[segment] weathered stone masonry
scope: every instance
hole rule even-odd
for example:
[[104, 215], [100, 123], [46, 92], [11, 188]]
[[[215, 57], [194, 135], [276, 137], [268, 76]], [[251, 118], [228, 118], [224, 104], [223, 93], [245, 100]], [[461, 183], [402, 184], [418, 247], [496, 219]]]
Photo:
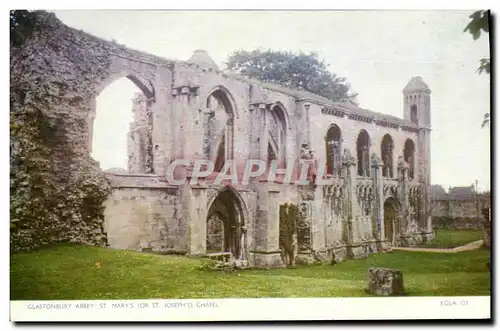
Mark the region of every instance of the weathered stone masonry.
[[484, 222], [488, 220], [483, 214], [484, 210], [491, 208], [491, 197], [490, 193], [480, 193], [476, 192], [473, 185], [466, 187], [458, 187], [450, 188], [450, 192], [446, 193], [444, 189], [438, 185], [431, 186], [432, 194], [432, 206], [433, 228], [464, 229], [483, 229]]
[[[369, 111], [349, 104], [334, 102], [313, 94], [263, 83], [221, 72], [205, 52], [199, 50], [186, 62], [168, 60], [126, 48], [65, 26], [52, 15], [47, 15], [46, 29], [35, 35], [27, 46], [27, 52], [36, 50], [36, 60], [31, 65], [48, 81], [64, 82], [71, 85], [72, 106], [61, 105], [46, 111], [69, 114], [65, 121], [86, 120], [86, 130], [70, 130], [67, 137], [80, 153], [90, 153], [93, 120], [96, 116], [95, 97], [114, 80], [127, 76], [144, 94], [135, 100], [135, 120], [129, 136], [129, 173], [107, 173], [113, 190], [105, 206], [105, 229], [110, 247], [198, 255], [207, 254], [207, 245], [231, 252], [235, 258], [248, 260], [252, 266], [275, 267], [282, 265], [279, 243], [279, 206], [285, 203], [297, 203], [306, 219], [299, 237], [300, 259], [340, 259], [365, 256], [393, 245], [412, 245], [432, 237], [429, 196], [430, 176], [430, 90], [420, 77], [413, 77], [404, 90], [404, 119]], [[248, 185], [215, 185], [212, 177], [192, 185], [167, 183], [166, 170], [171, 161], [182, 159], [193, 160], [198, 158], [211, 159], [220, 169], [225, 160], [234, 159], [241, 169], [246, 159], [278, 160], [278, 179], [283, 177], [284, 169], [295, 164], [325, 165], [328, 175], [334, 179], [334, 185], [300, 185], [254, 180]], [[49, 51], [42, 45], [56, 42], [58, 51]], [[182, 170], [189, 177], [189, 166]], [[28, 80], [31, 71], [24, 69]]]

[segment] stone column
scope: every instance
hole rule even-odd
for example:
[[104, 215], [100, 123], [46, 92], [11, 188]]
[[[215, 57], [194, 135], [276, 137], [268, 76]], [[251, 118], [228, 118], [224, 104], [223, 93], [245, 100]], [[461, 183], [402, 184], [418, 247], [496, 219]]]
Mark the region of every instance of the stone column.
[[153, 153], [154, 149], [153, 142], [153, 130], [154, 116], [153, 112], [154, 98], [147, 98], [145, 102], [146, 125], [145, 130], [145, 142], [146, 146], [145, 147], [145, 173], [151, 174], [155, 173], [154, 166], [154, 158]]
[[155, 102], [152, 106], [153, 120], [153, 130], [152, 134], [153, 148], [153, 167], [155, 174], [162, 176], [166, 173], [167, 167], [172, 157], [172, 150], [174, 146], [173, 140], [174, 136], [173, 128], [174, 130], [173, 121], [175, 112], [174, 105], [174, 99], [172, 96], [173, 70], [173, 66], [161, 67], [156, 68], [154, 78], [151, 82], [152, 92], [154, 91]]
[[344, 150], [344, 154], [342, 158], [344, 185], [345, 198], [346, 200], [344, 204], [345, 208], [344, 212], [343, 229], [343, 240], [347, 246], [352, 246], [354, 240], [353, 231], [353, 221], [354, 215], [359, 214], [358, 207], [356, 201], [356, 192], [355, 188], [356, 180], [356, 160], [351, 154], [347, 148]]
[[178, 159], [183, 158], [184, 147], [185, 141], [185, 127], [184, 129], [186, 113], [188, 109], [188, 96], [190, 89], [187, 85], [182, 87], [177, 87], [172, 89], [172, 94], [174, 97], [174, 119], [173, 117], [174, 125], [174, 144], [173, 159]]
[[393, 227], [395, 234], [401, 238], [401, 244], [404, 246], [408, 245], [406, 235], [406, 230], [410, 222], [409, 217], [410, 217], [409, 210], [409, 203], [408, 176], [409, 166], [407, 162], [406, 163], [401, 155], [398, 159], [398, 175], [399, 183], [398, 194], [399, 206], [400, 206], [398, 215], [399, 221], [399, 228]]
[[[418, 176], [414, 175], [423, 185], [422, 195], [423, 193], [419, 223], [419, 228], [429, 239], [432, 238], [431, 204], [430, 192], [431, 178], [431, 151], [430, 136], [431, 132], [430, 127], [430, 117], [427, 113], [426, 118], [429, 122], [427, 127], [420, 127], [418, 133]], [[430, 97], [428, 95], [424, 100], [428, 103], [430, 103]], [[427, 105], [427, 112], [429, 112], [429, 106]]]
[[193, 188], [188, 184], [184, 184], [180, 190], [182, 198], [182, 210], [184, 222], [187, 222], [187, 240], [188, 242], [187, 247], [188, 255], [202, 255], [206, 254], [207, 222], [206, 221], [208, 209], [206, 208], [207, 202], [206, 190], [202, 188]]
[[[314, 185], [310, 185], [309, 189], [310, 191], [311, 199], [312, 200], [308, 201], [310, 213], [308, 223], [310, 227], [310, 230], [312, 242], [310, 244], [314, 252], [315, 251], [321, 250], [325, 251], [328, 247], [328, 244], [331, 244], [331, 242], [326, 242], [327, 236], [325, 229], [326, 222], [322, 207], [323, 194], [323, 190], [318, 188], [318, 186]], [[326, 231], [332, 231], [331, 228]]]
[[260, 104], [259, 107], [261, 109], [260, 120], [261, 124], [260, 125], [260, 136], [258, 139], [260, 140], [259, 149], [260, 159], [266, 161], [267, 161], [268, 157], [269, 132], [269, 124], [268, 122], [269, 112], [267, 104]]
[[266, 115], [266, 111], [267, 107], [265, 103], [261, 102], [262, 103], [255, 103], [250, 105], [251, 140], [250, 147], [250, 152], [249, 154], [251, 159], [267, 160], [267, 144], [268, 140], [267, 134]]
[[297, 263], [309, 263], [312, 259], [312, 253], [320, 248], [322, 241], [316, 239], [317, 235], [324, 235], [324, 228], [317, 223], [321, 220], [318, 218], [314, 218], [314, 209], [315, 190], [313, 185], [301, 185], [298, 186], [300, 201], [298, 205], [299, 211], [300, 224], [297, 224], [297, 242], [298, 246], [297, 255]]
[[195, 103], [198, 92], [198, 87], [190, 87], [186, 94], [183, 94], [185, 108], [184, 119], [184, 149], [183, 154], [185, 159], [192, 160], [202, 155], [203, 149], [202, 151], [203, 146], [202, 142], [203, 136], [203, 123], [201, 119], [200, 112], [196, 107]]
[[310, 127], [310, 103], [306, 101], [300, 101], [297, 103], [296, 114], [297, 121], [295, 123], [297, 127], [297, 154], [300, 154], [300, 150], [303, 145], [311, 146]]
[[148, 129], [147, 106], [146, 99], [142, 93], [137, 93], [132, 101], [133, 103], [132, 110], [134, 119], [132, 124], [130, 125], [129, 136], [129, 143], [128, 148], [129, 162], [128, 169], [130, 173], [146, 173], [146, 147], [148, 143], [147, 135], [149, 130]]
[[374, 216], [372, 225], [373, 233], [374, 238], [378, 241], [385, 240], [385, 230], [383, 225], [384, 215], [384, 199], [383, 189], [384, 183], [383, 181], [382, 170], [384, 166], [381, 161], [379, 157], [373, 152], [371, 166], [373, 170], [373, 190], [374, 194], [373, 201], [373, 214]]
[[254, 232], [254, 244], [250, 252], [250, 260], [253, 265], [260, 267], [278, 267], [284, 265], [281, 256], [281, 251], [279, 247], [279, 205], [278, 200], [280, 192], [276, 190], [271, 190], [267, 182], [261, 182], [256, 185], [255, 189], [258, 193]]
[[197, 88], [188, 86], [183, 86], [172, 89], [172, 93], [174, 97], [174, 119], [173, 117], [174, 125], [174, 146], [172, 159], [183, 159], [192, 160], [195, 153], [195, 148], [193, 144], [197, 141], [190, 136], [193, 130], [192, 125], [193, 115], [196, 111], [192, 108], [193, 99], [196, 94]]

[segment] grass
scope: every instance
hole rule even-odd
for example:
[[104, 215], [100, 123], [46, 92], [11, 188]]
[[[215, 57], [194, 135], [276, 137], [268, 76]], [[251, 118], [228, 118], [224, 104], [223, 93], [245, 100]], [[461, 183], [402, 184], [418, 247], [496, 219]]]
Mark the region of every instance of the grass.
[[293, 269], [253, 270], [225, 273], [206, 269], [207, 260], [175, 256], [168, 256], [81, 246], [61, 246], [28, 253], [16, 253], [11, 256], [11, 300], [86, 299], [207, 298], [310, 297], [354, 297], [369, 296], [363, 291], [367, 284], [367, 271], [369, 267], [387, 267], [402, 270], [407, 296], [457, 296], [490, 294], [490, 274], [486, 264], [489, 252], [482, 249], [451, 254], [394, 251], [389, 253], [377, 254], [361, 260], [348, 260], [336, 265], [323, 264], [308, 266], [299, 266]]
[[483, 239], [484, 233], [482, 230], [459, 230], [437, 229], [435, 232], [435, 239], [430, 242], [425, 244], [424, 247], [431, 248], [453, 248], [461, 246], [479, 240]]

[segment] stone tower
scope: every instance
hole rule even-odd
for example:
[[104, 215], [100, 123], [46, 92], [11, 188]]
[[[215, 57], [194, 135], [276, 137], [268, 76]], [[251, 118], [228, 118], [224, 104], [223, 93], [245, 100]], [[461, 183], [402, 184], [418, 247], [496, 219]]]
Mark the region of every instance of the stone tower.
[[412, 78], [403, 90], [404, 100], [404, 119], [412, 122], [417, 126], [418, 134], [417, 150], [419, 163], [418, 166], [418, 174], [416, 178], [419, 182], [423, 184], [422, 197], [421, 213], [419, 221], [419, 227], [423, 230], [427, 230], [427, 232], [432, 232], [430, 209], [430, 182], [431, 178], [430, 163], [431, 152], [430, 147], [431, 116], [430, 107], [430, 100], [431, 90], [421, 77], [417, 76]]

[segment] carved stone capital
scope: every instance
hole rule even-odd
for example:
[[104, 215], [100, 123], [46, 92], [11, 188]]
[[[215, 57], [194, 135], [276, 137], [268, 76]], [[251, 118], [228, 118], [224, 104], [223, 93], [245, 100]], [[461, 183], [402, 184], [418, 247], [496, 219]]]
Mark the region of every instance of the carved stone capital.
[[199, 87], [200, 86], [179, 86], [172, 89], [172, 94], [173, 96], [184, 95], [190, 95], [194, 96], [198, 95]]
[[249, 109], [250, 111], [257, 110], [264, 110], [268, 108], [268, 104], [264, 102], [255, 102], [250, 104]]
[[342, 163], [343, 165], [348, 167], [350, 166], [354, 166], [356, 163], [356, 158], [352, 156], [349, 150], [348, 148], [344, 149], [344, 153], [342, 157]]
[[314, 155], [314, 151], [311, 149], [307, 143], [303, 144], [302, 143], [300, 158], [304, 160], [311, 159], [313, 159]]

